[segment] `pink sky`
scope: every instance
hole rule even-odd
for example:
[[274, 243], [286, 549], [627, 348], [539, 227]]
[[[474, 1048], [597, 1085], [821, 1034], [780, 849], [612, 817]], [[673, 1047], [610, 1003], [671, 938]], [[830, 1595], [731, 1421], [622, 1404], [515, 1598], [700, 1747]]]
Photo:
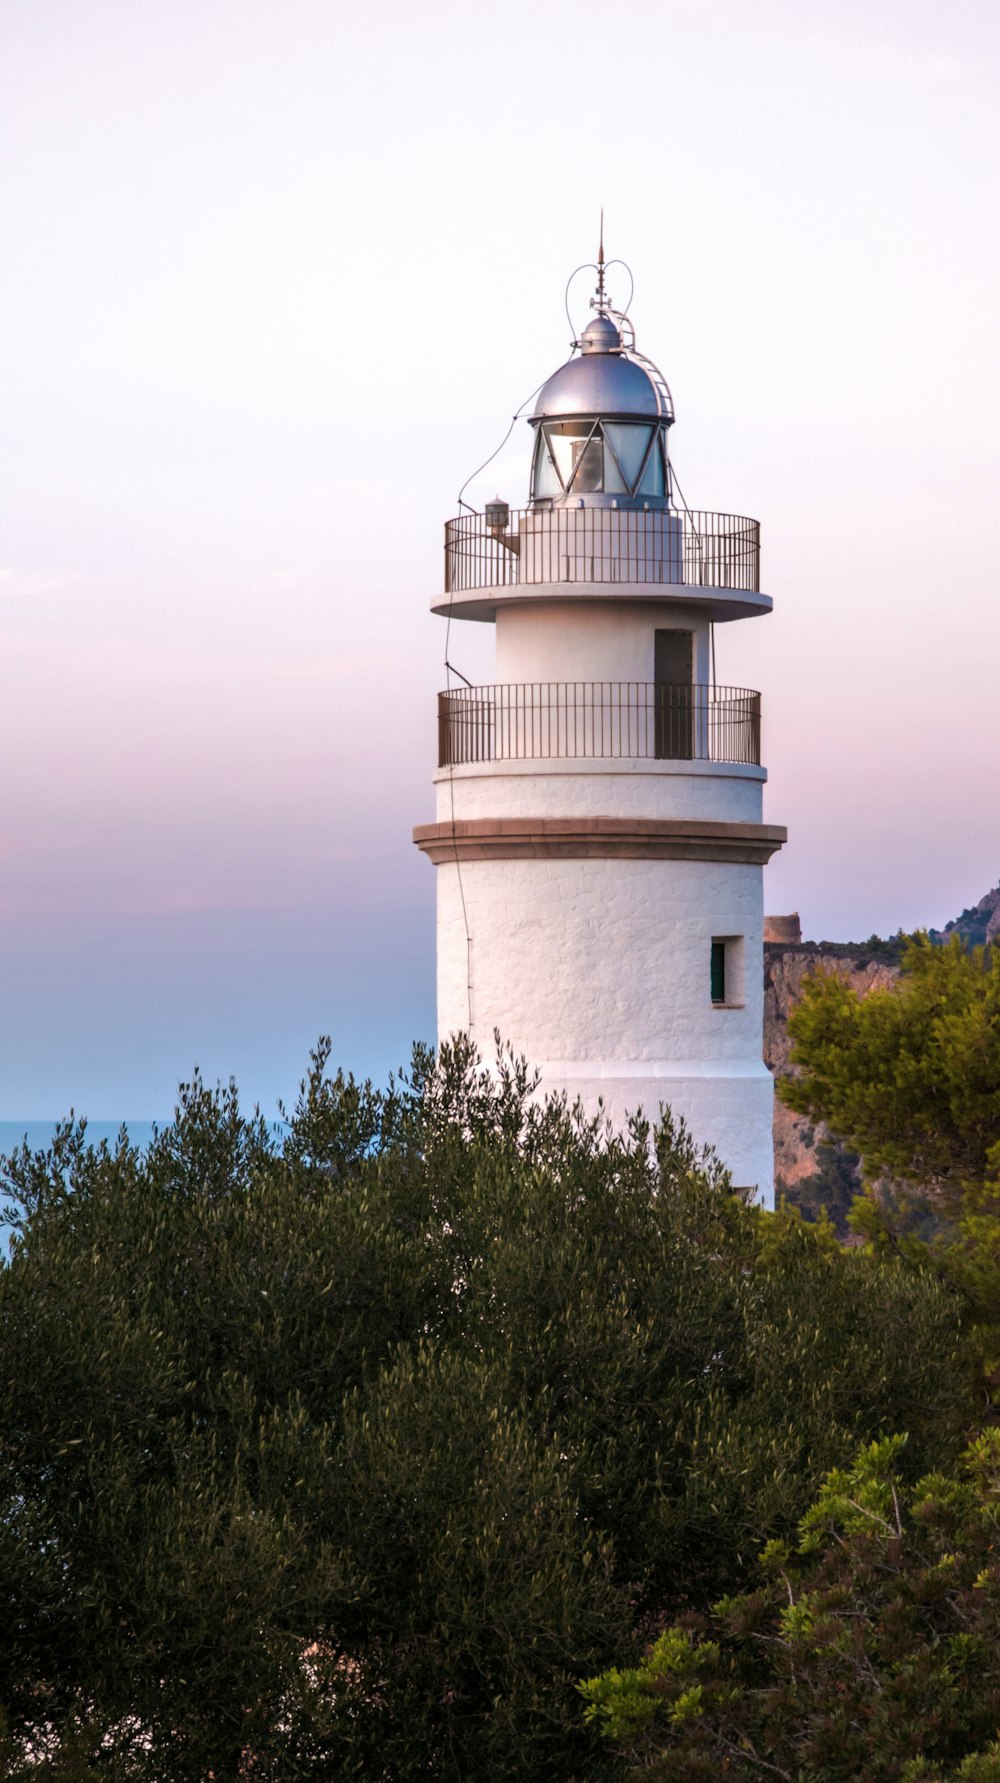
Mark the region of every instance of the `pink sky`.
[[[344, 1062], [381, 1076], [433, 1030], [433, 872], [409, 845], [410, 824], [428, 819], [444, 626], [428, 614], [457, 487], [499, 440], [514, 408], [567, 354], [563, 283], [592, 251], [602, 203], [608, 248], [635, 266], [638, 343], [665, 368], [678, 410], [673, 452], [691, 504], [759, 516], [773, 617], [719, 631], [719, 679], [763, 689], [769, 819], [789, 824], [790, 843], [767, 873], [768, 908], [801, 911], [807, 935], [846, 938], [947, 920], [998, 880], [1000, 315], [1000, 15], [992, 1], [641, 0], [622, 16], [591, 0], [516, 1], [487, 12], [438, 0], [350, 9], [321, 0], [7, 1], [0, 14], [0, 213], [7, 266], [0, 301], [2, 784], [0, 1117], [162, 1115], [194, 1061], [266, 1104], [293, 1092], [311, 1041], [328, 1029]], [[472, 496], [523, 500], [529, 441], [524, 427]], [[472, 679], [491, 679], [489, 629], [470, 626], [453, 637], [452, 656]]]

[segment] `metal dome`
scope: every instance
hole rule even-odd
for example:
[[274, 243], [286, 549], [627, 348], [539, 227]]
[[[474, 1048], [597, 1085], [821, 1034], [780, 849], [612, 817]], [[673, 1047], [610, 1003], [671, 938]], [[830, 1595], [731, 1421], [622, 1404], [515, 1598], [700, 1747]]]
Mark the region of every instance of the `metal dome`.
[[590, 320], [580, 337], [579, 346], [582, 353], [620, 352], [622, 345], [622, 339], [620, 331], [609, 315], [601, 311]]
[[603, 351], [591, 349], [570, 360], [552, 375], [541, 389], [534, 411], [535, 419], [589, 415], [630, 416], [665, 418], [655, 383], [645, 368], [620, 350]]

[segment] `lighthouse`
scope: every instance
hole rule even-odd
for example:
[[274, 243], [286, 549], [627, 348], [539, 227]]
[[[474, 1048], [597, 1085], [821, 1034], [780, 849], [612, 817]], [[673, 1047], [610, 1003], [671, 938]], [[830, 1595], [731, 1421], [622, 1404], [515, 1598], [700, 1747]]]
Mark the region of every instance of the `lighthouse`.
[[541, 387], [528, 420], [532, 435], [527, 506], [516, 510], [500, 498], [445, 524], [445, 589], [431, 604], [442, 618], [495, 625], [495, 683], [484, 687], [455, 682], [439, 696], [436, 822], [415, 828], [414, 841], [436, 867], [438, 1030], [441, 1039], [465, 1029], [489, 1056], [495, 1030], [540, 1070], [543, 1090], [563, 1092], [620, 1128], [638, 1108], [654, 1120], [662, 1104], [684, 1119], [698, 1142], [713, 1145], [738, 1186], [773, 1201], [772, 1080], [763, 1060], [763, 865], [785, 839], [785, 829], [762, 822], [761, 707], [757, 692], [716, 682], [716, 628], [771, 611], [759, 579], [759, 525], [754, 519], [688, 508], [671, 464], [672, 398], [664, 376], [638, 348], [630, 315], [611, 305], [602, 243], [590, 316], [568, 359]]

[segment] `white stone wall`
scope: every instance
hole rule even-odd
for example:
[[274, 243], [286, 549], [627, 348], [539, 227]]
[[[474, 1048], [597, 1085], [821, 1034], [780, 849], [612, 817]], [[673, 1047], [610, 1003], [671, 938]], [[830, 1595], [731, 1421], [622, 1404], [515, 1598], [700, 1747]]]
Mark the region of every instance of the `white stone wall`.
[[647, 761], [623, 758], [616, 761], [551, 760], [542, 769], [537, 761], [485, 763], [440, 770], [435, 777], [437, 822], [486, 818], [575, 817], [670, 818], [724, 822], [761, 822], [764, 768], [748, 766], [726, 766], [704, 762]]
[[[494, 1028], [543, 1070], [545, 1088], [565, 1088], [593, 1109], [599, 1095], [617, 1122], [640, 1103], [649, 1114], [665, 1101], [687, 1119], [697, 1139], [712, 1141], [741, 1186], [755, 1186], [766, 1199], [772, 1195], [771, 1079], [762, 1062], [762, 885], [761, 867], [709, 862], [595, 859], [465, 861], [460, 870], [472, 947], [467, 942], [457, 866], [447, 862], [438, 867], [438, 1019], [440, 1036], [471, 1026], [474, 1039], [490, 1057]], [[711, 938], [743, 936], [747, 968], [741, 1006], [714, 1008], [710, 996]], [[715, 816], [711, 799], [700, 815]]]
[[618, 602], [521, 605], [501, 609], [496, 616], [496, 681], [501, 684], [551, 682], [654, 682], [655, 630], [675, 629], [694, 632], [693, 682], [705, 685], [711, 680], [708, 620], [704, 613], [670, 603], [634, 602], [624, 598]]

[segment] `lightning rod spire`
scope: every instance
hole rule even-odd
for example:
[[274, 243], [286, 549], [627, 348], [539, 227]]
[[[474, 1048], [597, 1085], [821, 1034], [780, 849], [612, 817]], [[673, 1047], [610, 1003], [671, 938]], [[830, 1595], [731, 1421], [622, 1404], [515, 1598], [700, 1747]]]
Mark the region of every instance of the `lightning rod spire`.
[[605, 258], [603, 242], [603, 206], [600, 213], [600, 235], [597, 268], [598, 272], [598, 285], [596, 294], [598, 311], [603, 311], [606, 307], [605, 280]]

